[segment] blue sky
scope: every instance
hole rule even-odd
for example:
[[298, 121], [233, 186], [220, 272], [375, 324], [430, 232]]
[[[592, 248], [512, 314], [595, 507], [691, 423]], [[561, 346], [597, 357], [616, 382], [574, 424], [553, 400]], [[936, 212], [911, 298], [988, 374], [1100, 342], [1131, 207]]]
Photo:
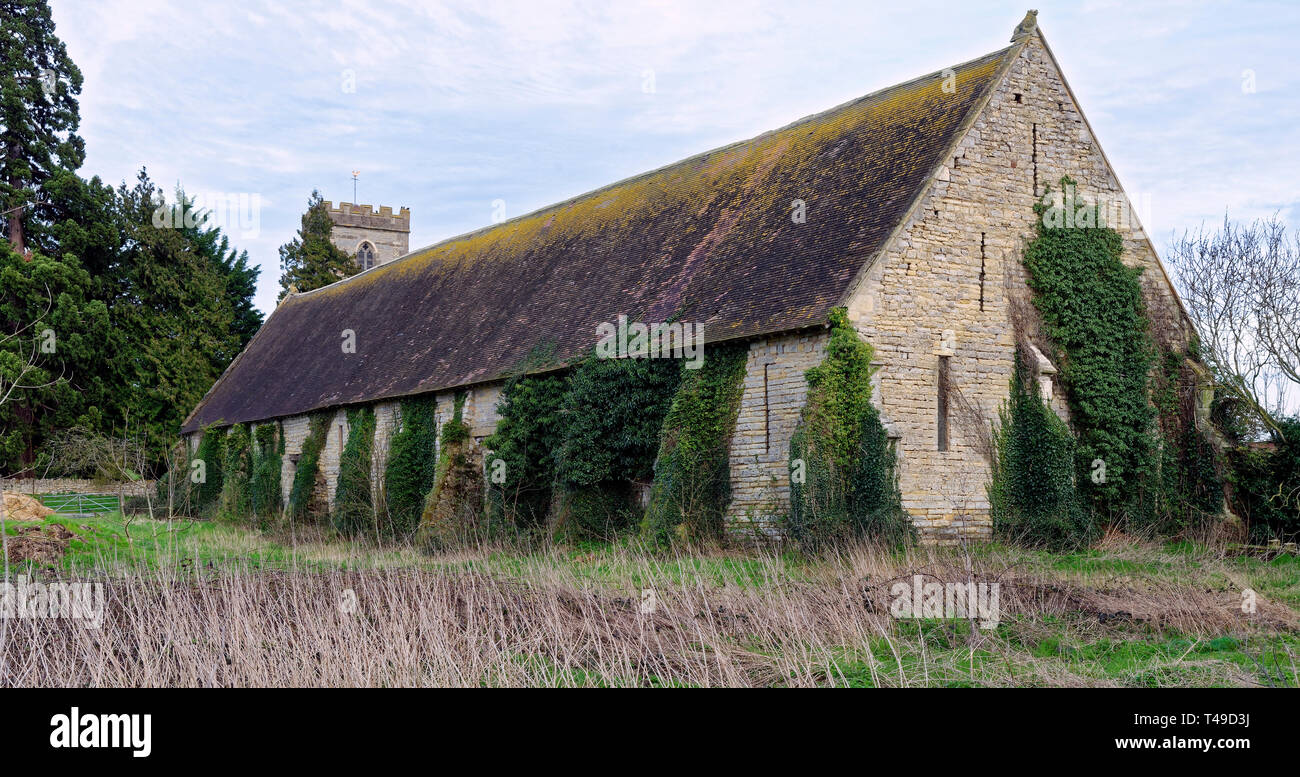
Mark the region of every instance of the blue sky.
[[[503, 200], [509, 218], [716, 146], [749, 137], [882, 87], [1004, 47], [1031, 0], [1009, 3], [744, 2], [736, 0], [439, 3], [403, 0], [193, 2], [189, 0], [53, 0], [57, 30], [85, 75], [81, 131], [89, 148], [83, 173], [117, 184], [144, 166], [168, 190], [180, 182], [190, 193], [256, 194], [261, 202], [256, 236], [233, 236], [263, 270], [256, 303], [269, 313], [278, 290], [278, 246], [292, 237], [311, 189], [334, 201], [352, 200], [351, 170], [360, 169], [359, 202], [412, 208], [412, 248], [491, 223], [494, 200]], [[1253, 218], [1279, 211], [1292, 225], [1300, 221], [1300, 77], [1294, 45], [1300, 38], [1300, 3], [1037, 1], [1040, 25], [1134, 202], [1150, 197], [1148, 230], [1161, 248], [1173, 232], [1232, 217]]]

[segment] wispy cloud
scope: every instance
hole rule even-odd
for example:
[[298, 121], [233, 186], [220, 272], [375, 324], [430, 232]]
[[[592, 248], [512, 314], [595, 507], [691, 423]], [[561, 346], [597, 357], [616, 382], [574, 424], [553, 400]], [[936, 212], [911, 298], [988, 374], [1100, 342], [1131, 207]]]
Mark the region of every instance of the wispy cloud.
[[[144, 164], [164, 187], [180, 183], [191, 191], [256, 192], [262, 197], [261, 234], [240, 244], [264, 268], [257, 303], [269, 311], [278, 289], [277, 246], [291, 237], [311, 188], [336, 201], [353, 199], [349, 170], [361, 169], [360, 201], [412, 208], [414, 247], [487, 224], [494, 199], [506, 199], [508, 216], [518, 214], [712, 147], [760, 133], [878, 88], [1003, 47], [1026, 4], [917, 3], [874, 8], [859, 2], [628, 0], [621, 2], [453, 2], [338, 0], [325, 4], [288, 0], [196, 4], [181, 0], [54, 0], [58, 32], [87, 76], [81, 111], [89, 153], [84, 173], [126, 181]], [[1232, 215], [1249, 218], [1278, 211], [1300, 219], [1300, 158], [1290, 152], [1300, 115], [1293, 43], [1300, 35], [1300, 10], [1295, 3], [1124, 2], [1040, 3], [1040, 22], [1126, 188], [1152, 197], [1151, 233], [1160, 244], [1174, 231]], [[1242, 91], [1248, 71], [1255, 91]], [[655, 90], [643, 90], [650, 70]]]

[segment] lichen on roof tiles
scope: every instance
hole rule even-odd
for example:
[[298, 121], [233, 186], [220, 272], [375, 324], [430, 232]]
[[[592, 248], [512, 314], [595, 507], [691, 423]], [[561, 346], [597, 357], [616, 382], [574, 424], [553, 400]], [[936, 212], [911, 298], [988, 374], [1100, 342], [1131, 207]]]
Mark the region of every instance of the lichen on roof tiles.
[[[1012, 47], [950, 69], [957, 89], [943, 92], [944, 71], [885, 89], [752, 139], [720, 148], [505, 222], [429, 246], [335, 284], [285, 300], [186, 421], [183, 430], [299, 414], [317, 409], [421, 393], [496, 379], [518, 367], [535, 345], [550, 343], [558, 363], [578, 358], [595, 344], [597, 324], [622, 314], [654, 322], [672, 318], [704, 324], [707, 340], [751, 337], [821, 325], [864, 263], [878, 251], [911, 204]], [[356, 354], [343, 354], [340, 346], [343, 329], [355, 331]], [[794, 224], [790, 208], [796, 198], [806, 202], [807, 222]]]

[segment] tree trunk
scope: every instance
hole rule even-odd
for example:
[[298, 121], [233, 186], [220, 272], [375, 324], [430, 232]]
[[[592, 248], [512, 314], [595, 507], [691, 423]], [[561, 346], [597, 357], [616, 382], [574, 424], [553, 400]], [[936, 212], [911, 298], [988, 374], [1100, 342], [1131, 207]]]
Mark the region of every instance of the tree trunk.
[[[22, 222], [23, 206], [22, 202], [7, 203], [11, 209], [9, 213], [7, 236], [16, 253], [27, 260]], [[8, 156], [10, 160], [18, 158], [19, 150], [17, 143], [12, 139], [8, 145]], [[21, 181], [16, 175], [11, 175], [8, 184], [16, 192], [20, 189]]]
[[8, 238], [16, 253], [27, 260], [25, 249], [21, 218], [22, 208], [18, 208], [12, 212], [9, 217], [8, 230]]

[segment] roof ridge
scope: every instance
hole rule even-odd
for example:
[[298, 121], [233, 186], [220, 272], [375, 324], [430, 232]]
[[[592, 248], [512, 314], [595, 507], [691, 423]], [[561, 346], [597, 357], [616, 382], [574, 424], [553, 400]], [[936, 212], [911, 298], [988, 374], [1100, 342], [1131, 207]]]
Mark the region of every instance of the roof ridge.
[[[333, 284], [285, 299], [184, 421], [185, 432], [210, 422], [237, 423], [493, 381], [515, 367], [539, 339], [557, 342], [557, 359], [572, 360], [590, 346], [594, 323], [635, 309], [665, 316], [670, 309], [710, 326], [709, 343], [824, 326], [826, 310], [835, 304], [931, 179], [932, 168], [1016, 49], [1015, 45], [896, 83], [751, 137], [711, 149], [501, 222], [446, 239]], [[820, 226], [811, 230], [789, 228], [782, 198], [792, 186], [816, 198]], [[336, 333], [360, 320], [374, 323], [367, 347], [354, 358], [331, 359]], [[739, 220], [713, 241], [724, 214], [739, 210]], [[962, 86], [953, 94], [946, 86], [954, 76]]]
[[300, 298], [339, 285], [366, 274], [430, 252], [442, 246], [469, 239], [508, 225], [530, 219], [628, 184], [643, 180], [672, 169], [722, 152], [741, 147], [846, 110], [891, 91], [904, 88], [944, 74], [948, 70], [955, 70], [1003, 56], [1021, 44], [1017, 42], [992, 52], [903, 81], [876, 90], [841, 103], [819, 112], [807, 115], [779, 127], [689, 156], [535, 209], [526, 213], [442, 239], [413, 250], [394, 259], [318, 288], [295, 294], [292, 298]]

